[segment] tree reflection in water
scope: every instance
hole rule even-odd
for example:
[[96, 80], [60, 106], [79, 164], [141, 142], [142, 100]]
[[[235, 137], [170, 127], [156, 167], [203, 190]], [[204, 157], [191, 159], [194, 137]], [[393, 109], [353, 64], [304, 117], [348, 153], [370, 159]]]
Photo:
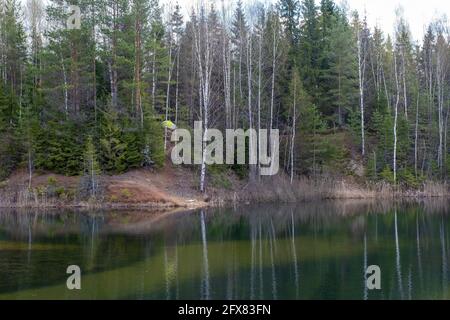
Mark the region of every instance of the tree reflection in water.
[[[136, 211], [81, 211], [1, 211], [0, 216], [0, 298], [112, 299], [117, 298], [142, 299], [408, 299], [450, 298], [448, 284], [448, 202], [394, 203], [378, 201], [325, 201], [320, 202], [284, 205], [259, 205], [185, 212], [160, 213]], [[66, 292], [65, 287], [66, 267], [72, 264], [80, 265], [83, 276], [83, 289], [79, 292]], [[382, 290], [368, 290], [365, 286], [365, 268], [375, 264], [381, 267]]]

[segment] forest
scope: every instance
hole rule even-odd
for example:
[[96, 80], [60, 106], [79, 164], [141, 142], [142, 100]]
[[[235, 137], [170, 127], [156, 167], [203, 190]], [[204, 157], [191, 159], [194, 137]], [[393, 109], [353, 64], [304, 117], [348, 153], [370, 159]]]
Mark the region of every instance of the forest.
[[[369, 26], [367, 19], [344, 4], [338, 5], [333, 0], [221, 1], [198, 1], [186, 16], [183, 1], [161, 3], [157, 0], [50, 0], [46, 3], [42, 0], [0, 0], [0, 182], [17, 170], [26, 170], [31, 178], [35, 172], [51, 172], [68, 176], [120, 174], [136, 168], [163, 169], [170, 142], [161, 123], [170, 119], [179, 128], [193, 129], [194, 121], [202, 121], [205, 128], [230, 129], [280, 129], [280, 165], [284, 174], [292, 180], [304, 176], [318, 179], [325, 175], [348, 176], [357, 175], [364, 180], [416, 188], [426, 181], [445, 182], [450, 174], [450, 159], [448, 155], [448, 124], [450, 108], [450, 38], [446, 17], [430, 21], [422, 40], [414, 40], [402, 9], [398, 7], [392, 36], [379, 28]], [[207, 187], [209, 174], [227, 170], [244, 179], [258, 176], [258, 167], [237, 165], [218, 167], [203, 164], [192, 169], [197, 171], [202, 191]], [[67, 29], [70, 5], [78, 5], [81, 13], [80, 29]], [[96, 189], [94, 183], [86, 188]]]

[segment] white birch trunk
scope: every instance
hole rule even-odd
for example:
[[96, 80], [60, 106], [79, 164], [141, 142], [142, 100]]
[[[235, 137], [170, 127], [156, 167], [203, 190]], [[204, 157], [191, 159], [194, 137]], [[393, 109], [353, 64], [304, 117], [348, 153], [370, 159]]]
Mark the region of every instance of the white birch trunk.
[[402, 74], [403, 82], [404, 103], [404, 105], [405, 111], [404, 109], [405, 115], [405, 117], [408, 121], [408, 106], [406, 82], [406, 65], [404, 52], [404, 48], [402, 47], [401, 53], [402, 57], [402, 66], [403, 70]]
[[[247, 69], [248, 91], [248, 108], [249, 130], [253, 129], [253, 125], [252, 104], [252, 80], [253, 76], [252, 63], [252, 46], [251, 31], [249, 34], [247, 45]], [[249, 140], [249, 155], [254, 149], [254, 143], [252, 135], [250, 133]], [[255, 169], [254, 165], [250, 163], [250, 180], [255, 179]]]
[[62, 55], [61, 48], [60, 49], [60, 57], [62, 70], [63, 74], [64, 90], [64, 102], [65, 112], [66, 118], [68, 115], [68, 90], [67, 75], [65, 67], [64, 60]]
[[177, 52], [176, 65], [176, 80], [175, 105], [175, 124], [179, 123], [178, 122], [178, 118], [179, 102], [179, 65], [180, 51], [180, 47], [179, 47]]
[[415, 129], [415, 133], [414, 152], [415, 160], [414, 164], [415, 170], [415, 175], [417, 178], [418, 164], [418, 133], [419, 117], [419, 113], [420, 93], [420, 88], [418, 85], [418, 91], [416, 109]]
[[[224, 78], [224, 91], [226, 122], [226, 128], [231, 128], [232, 124], [231, 123], [231, 50], [229, 41], [227, 35], [226, 31], [224, 31], [222, 37], [223, 44], [222, 53], [223, 66]], [[226, 15], [224, 1], [222, 0], [222, 11], [223, 25], [226, 26]]]
[[443, 141], [444, 119], [443, 115], [444, 93], [444, 84], [445, 80], [444, 63], [442, 55], [442, 52], [437, 52], [437, 58], [436, 73], [437, 79], [438, 101], [438, 124], [439, 136], [438, 159], [438, 166], [442, 171], [443, 165]]
[[[156, 70], [156, 48], [154, 48], [154, 50], [152, 54], [152, 71], [151, 69], [152, 75], [152, 90], [151, 94], [152, 98], [152, 106], [153, 110], [155, 108], [156, 96], [156, 83], [157, 79]], [[156, 46], [156, 42], [154, 39], [154, 46]]]
[[294, 87], [293, 112], [292, 129], [291, 144], [290, 157], [291, 161], [290, 166], [290, 180], [291, 184], [293, 184], [294, 174], [294, 150], [296, 131], [296, 106], [297, 90], [297, 86], [296, 79], [294, 79]]
[[364, 79], [365, 65], [365, 61], [362, 50], [361, 32], [362, 31], [358, 30], [357, 42], [358, 50], [358, 64], [359, 86], [360, 103], [361, 123], [361, 143], [362, 155], [364, 158], [365, 152], [365, 136], [364, 103]]
[[[169, 120], [168, 119], [169, 113], [170, 93], [171, 80], [172, 72], [172, 29], [170, 26], [169, 30], [170, 34], [169, 39], [169, 60], [168, 75], [167, 79], [166, 98], [165, 117], [165, 121]], [[167, 149], [167, 127], [165, 127], [164, 138], [164, 151], [168, 150]]]
[[398, 81], [397, 63], [396, 54], [394, 51], [394, 67], [395, 73], [396, 91], [397, 89], [396, 96], [396, 102], [394, 112], [394, 138], [393, 163], [394, 179], [394, 183], [398, 182], [397, 181], [397, 133], [398, 111], [398, 107], [400, 98], [399, 79]]
[[275, 87], [276, 67], [277, 46], [276, 31], [275, 26], [273, 26], [274, 30], [273, 31], [273, 46], [272, 67], [272, 73], [271, 94], [270, 115], [270, 122], [269, 129], [271, 130], [273, 127], [273, 123], [274, 103]]
[[[261, 150], [261, 144], [260, 146], [261, 139], [260, 135], [261, 125], [261, 95], [262, 87], [261, 89], [262, 83], [262, 75], [261, 77], [262, 69], [262, 34], [260, 34], [259, 41], [259, 45], [258, 66], [258, 115], [257, 113], [258, 119], [258, 150]], [[258, 163], [258, 172], [261, 172], [261, 164], [259, 160]]]
[[[202, 144], [202, 156], [200, 178], [200, 191], [205, 193], [206, 167], [206, 144], [207, 140], [210, 100], [210, 82], [213, 62], [212, 57], [210, 38], [208, 29], [206, 8], [202, 8], [205, 13], [204, 18], [202, 16], [196, 31], [194, 31], [194, 39], [196, 50], [197, 59], [199, 71], [200, 93], [202, 108], [203, 131]], [[204, 38], [204, 44], [202, 40], [202, 35]]]

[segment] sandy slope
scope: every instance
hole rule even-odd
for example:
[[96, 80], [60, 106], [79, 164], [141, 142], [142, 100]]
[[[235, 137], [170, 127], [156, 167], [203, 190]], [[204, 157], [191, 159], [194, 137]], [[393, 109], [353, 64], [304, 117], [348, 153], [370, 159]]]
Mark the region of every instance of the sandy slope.
[[[160, 207], [181, 207], [194, 208], [206, 206], [205, 196], [201, 194], [196, 186], [196, 180], [193, 171], [177, 167], [168, 164], [161, 170], [149, 170], [143, 169], [135, 170], [119, 175], [108, 176], [106, 175], [100, 177], [103, 197], [103, 203], [107, 203], [113, 206], [137, 206]], [[12, 175], [0, 188], [0, 203], [5, 202], [13, 203], [18, 201], [21, 193], [28, 189], [29, 179], [27, 172], [24, 170], [19, 170]], [[61, 188], [68, 191], [77, 189], [80, 184], [80, 177], [70, 177], [49, 173], [37, 173], [33, 175], [31, 186], [35, 190], [39, 188], [43, 189], [48, 188], [50, 181], [54, 181], [55, 188]], [[83, 205], [83, 203], [76, 203], [75, 205]]]

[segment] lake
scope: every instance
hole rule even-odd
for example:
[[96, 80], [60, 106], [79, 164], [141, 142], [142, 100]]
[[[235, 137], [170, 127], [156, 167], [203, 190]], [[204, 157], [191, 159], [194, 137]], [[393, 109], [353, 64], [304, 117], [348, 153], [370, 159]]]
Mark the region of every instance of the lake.
[[[289, 205], [255, 205], [224, 209], [210, 209], [187, 212], [161, 213], [138, 211], [15, 211], [0, 209], [0, 299], [269, 299], [450, 299], [449, 269], [450, 245], [450, 219], [447, 199], [418, 203], [384, 203], [380, 201], [329, 201]], [[381, 290], [367, 289], [365, 270], [372, 265], [379, 266], [381, 273]], [[67, 290], [67, 267], [75, 264], [81, 268], [81, 290]]]

